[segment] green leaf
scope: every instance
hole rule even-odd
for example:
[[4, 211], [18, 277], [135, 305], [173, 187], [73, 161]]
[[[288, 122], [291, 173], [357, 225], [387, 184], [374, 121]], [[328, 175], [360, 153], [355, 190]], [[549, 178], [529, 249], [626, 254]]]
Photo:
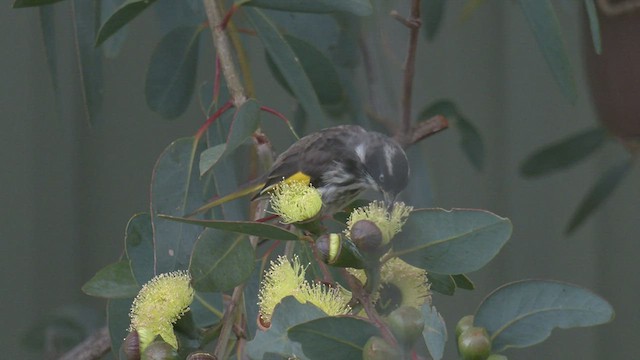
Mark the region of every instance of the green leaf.
[[257, 9], [247, 8], [245, 12], [252, 25], [265, 47], [267, 52], [286, 81], [289, 87], [309, 117], [313, 118], [322, 117], [324, 114], [319, 101], [312, 84], [299, 61], [296, 55], [272, 22], [266, 16], [263, 12]]
[[287, 333], [289, 338], [301, 344], [305, 355], [311, 359], [326, 359], [329, 350], [332, 358], [337, 359], [358, 359], [362, 358], [362, 349], [371, 336], [379, 335], [378, 329], [370, 322], [351, 317], [323, 317], [299, 324], [289, 329]]
[[160, 214], [159, 217], [165, 219], [178, 222], [195, 225], [227, 231], [250, 235], [258, 236], [264, 238], [276, 240], [299, 240], [299, 235], [281, 228], [277, 226], [265, 223], [246, 221], [209, 220], [205, 220], [177, 217]]
[[510, 237], [512, 230], [511, 222], [507, 218], [503, 218], [484, 210], [456, 209], [447, 211], [442, 209], [420, 209], [412, 212], [401, 233], [394, 239], [393, 254], [414, 266], [440, 274], [448, 274], [452, 275], [476, 271], [488, 263], [498, 252]]
[[94, 40], [96, 25], [96, 19], [99, 12], [95, 1], [77, 0], [72, 1], [72, 9], [78, 62], [82, 91], [83, 103], [86, 117], [90, 125], [91, 124], [98, 122], [101, 116], [100, 112], [102, 107], [103, 98], [102, 96], [104, 84], [102, 69], [102, 55], [100, 51], [94, 47]]
[[624, 177], [625, 177], [631, 168], [632, 160], [628, 160], [623, 163], [617, 165], [610, 168], [603, 174], [602, 174], [594, 185], [589, 191], [587, 195], [581, 202], [572, 216], [566, 231], [567, 235], [571, 233], [581, 225], [585, 219], [603, 203], [616, 188]]
[[[123, 26], [118, 32], [104, 41], [101, 46], [104, 56], [111, 59], [116, 58], [125, 42], [128, 33], [127, 26]], [[109, 16], [115, 12], [126, 0], [103, 0], [99, 3], [101, 7], [100, 12], [100, 22], [103, 23], [107, 21]], [[100, 33], [98, 33], [98, 37], [100, 37]]]
[[454, 120], [454, 128], [458, 130], [461, 137], [460, 144], [465, 154], [471, 163], [479, 171], [483, 170], [485, 153], [484, 144], [481, 135], [475, 126], [470, 122], [466, 118], [452, 101], [446, 99], [442, 99], [434, 102], [425, 107], [420, 114], [419, 118], [425, 120], [437, 115], [443, 115], [449, 120]]
[[140, 285], [136, 281], [132, 274], [130, 262], [127, 260], [123, 260], [116, 263], [111, 264], [98, 271], [89, 281], [82, 286], [82, 291], [88, 295], [92, 296], [108, 298], [124, 298], [136, 296], [140, 289]]
[[132, 273], [138, 284], [142, 285], [149, 281], [155, 274], [154, 269], [154, 256], [153, 233], [150, 214], [142, 213], [133, 216], [129, 221], [126, 228], [125, 245], [126, 257], [130, 260]]
[[168, 119], [176, 118], [184, 112], [189, 104], [193, 93], [197, 67], [199, 48], [199, 36], [203, 30], [203, 26], [187, 26], [176, 28], [165, 35], [154, 50], [150, 62], [145, 83], [145, 92], [147, 103], [153, 111]]
[[446, 0], [422, 0], [422, 7], [421, 11], [422, 19], [422, 23], [425, 33], [426, 37], [430, 42], [434, 39], [439, 29], [440, 29], [441, 21], [443, 19], [444, 15]]
[[534, 177], [548, 174], [576, 164], [601, 147], [607, 135], [606, 131], [601, 127], [591, 128], [546, 146], [534, 153], [524, 160], [520, 168], [520, 172], [527, 177]]
[[548, 0], [519, 0], [520, 5], [536, 38], [538, 44], [557, 82], [566, 98], [571, 102], [575, 102], [577, 94], [573, 71], [563, 42], [562, 35], [559, 23], [551, 2]]
[[[298, 38], [288, 35], [284, 35], [283, 37], [293, 51], [299, 62], [302, 66], [311, 83], [313, 88], [316, 93], [321, 104], [325, 106], [337, 106], [341, 104], [345, 101], [345, 93], [342, 87], [337, 71], [331, 61], [320, 51], [311, 44]], [[275, 64], [271, 56], [267, 54], [267, 62], [275, 78], [282, 87], [291, 94], [294, 95], [287, 83], [284, 77]]]
[[200, 236], [195, 244], [189, 268], [193, 278], [193, 285], [196, 290], [210, 292], [217, 292], [231, 289], [246, 280], [252, 273], [254, 266], [254, 251], [247, 236], [211, 229], [205, 229]]
[[119, 7], [119, 8], [115, 10], [101, 26], [95, 39], [95, 45], [98, 46], [140, 14], [148, 7], [153, 4], [156, 0], [128, 0]]
[[445, 344], [447, 340], [447, 334], [445, 321], [435, 308], [428, 304], [422, 305], [422, 312], [425, 324], [422, 333], [423, 338], [425, 342], [433, 360], [439, 360], [443, 358]]
[[226, 144], [222, 143], [211, 147], [203, 151], [200, 155], [199, 168], [200, 172], [200, 176], [202, 176], [214, 166], [222, 156], [224, 153], [226, 148]]
[[267, 353], [271, 353], [271, 356], [278, 354], [288, 359], [295, 355], [299, 359], [308, 359], [303, 352], [301, 346], [297, 343], [290, 340], [287, 335], [287, 331], [292, 327], [301, 323], [326, 316], [326, 314], [316, 307], [309, 303], [303, 304], [299, 303], [294, 297], [290, 296], [285, 298], [275, 307], [271, 321], [271, 325], [266, 331], [258, 331], [254, 339], [248, 342], [246, 348], [247, 354], [251, 359], [260, 360], [264, 358]]
[[475, 286], [471, 279], [464, 274], [456, 274], [458, 275], [453, 275], [452, 277], [456, 285], [456, 287], [467, 290], [474, 290]]
[[289, 0], [252, 0], [244, 3], [244, 5], [279, 10], [295, 12], [325, 13], [336, 12], [348, 12], [358, 16], [368, 16], [372, 14], [372, 7], [369, 0], [317, 0], [311, 1]]
[[160, 218], [157, 214], [164, 214], [174, 216], [183, 216], [199, 207], [203, 202], [204, 185], [200, 178], [195, 161], [196, 153], [200, 153], [203, 149], [203, 143], [197, 143], [193, 137], [189, 137], [176, 140], [165, 149], [158, 160], [152, 173], [151, 194], [151, 207], [154, 241], [156, 273], [168, 272], [187, 268], [194, 243], [202, 231], [201, 227], [189, 225]]
[[486, 328], [490, 335], [492, 342], [492, 352], [500, 352], [511, 347], [520, 348], [530, 346], [541, 342], [549, 336], [554, 328], [558, 327], [563, 329], [598, 325], [611, 321], [614, 316], [614, 310], [608, 302], [590, 291], [571, 284], [552, 281], [534, 280], [525, 280], [504, 285], [493, 292], [481, 303], [475, 314], [474, 325]]
[[62, 1], [64, 0], [15, 0], [12, 7], [15, 8], [33, 7], [37, 6], [41, 6], [51, 4]]
[[596, 6], [594, 0], [585, 0], [585, 6], [587, 11], [593, 44], [595, 52], [599, 55], [602, 53], [602, 49], [600, 28]]
[[132, 297], [128, 299], [109, 299], [107, 305], [107, 321], [111, 343], [112, 354], [114, 355], [113, 359], [124, 359], [124, 357], [118, 356], [123, 342], [128, 333], [128, 329], [130, 322], [129, 314], [133, 300]]
[[223, 315], [224, 307], [222, 293], [196, 292], [194, 300], [189, 307], [197, 327], [202, 328], [210, 326], [223, 319]]

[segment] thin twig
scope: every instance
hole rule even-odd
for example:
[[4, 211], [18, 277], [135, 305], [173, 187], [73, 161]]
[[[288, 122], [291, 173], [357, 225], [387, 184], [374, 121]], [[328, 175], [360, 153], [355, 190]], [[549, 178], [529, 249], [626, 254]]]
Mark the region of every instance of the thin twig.
[[397, 19], [402, 19], [401, 23], [409, 28], [410, 34], [406, 62], [405, 62], [403, 86], [402, 109], [402, 119], [401, 134], [405, 137], [410, 134], [411, 124], [412, 94], [413, 86], [413, 82], [415, 74], [415, 62], [420, 24], [420, 0], [412, 0], [411, 7], [411, 12], [409, 17], [405, 19], [401, 18], [397, 13], [392, 12], [392, 16]]
[[403, 148], [407, 148], [416, 143], [443, 130], [447, 129], [449, 125], [447, 118], [441, 115], [437, 115], [429, 119], [418, 123], [412, 127], [408, 135], [402, 134], [396, 134], [395, 139], [401, 144]]
[[106, 354], [108, 353], [111, 348], [111, 342], [107, 326], [104, 326], [95, 333], [59, 358], [59, 360], [93, 360], [102, 358]]

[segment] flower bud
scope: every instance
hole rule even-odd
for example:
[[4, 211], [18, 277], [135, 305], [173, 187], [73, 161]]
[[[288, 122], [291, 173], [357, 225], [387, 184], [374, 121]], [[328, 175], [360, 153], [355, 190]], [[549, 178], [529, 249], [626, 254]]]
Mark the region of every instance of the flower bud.
[[217, 360], [217, 356], [208, 353], [202, 352], [198, 352], [196, 353], [191, 353], [191, 354], [187, 356], [186, 360]]
[[424, 328], [424, 320], [421, 311], [417, 308], [410, 306], [402, 306], [392, 311], [387, 317], [386, 321], [397, 340], [406, 350], [410, 350], [421, 335]]
[[141, 356], [140, 349], [140, 344], [138, 332], [134, 330], [129, 333], [125, 339], [122, 345], [122, 350], [125, 355], [127, 360], [139, 360]]
[[486, 359], [489, 360], [508, 360], [506, 356], [498, 354], [492, 354]]
[[381, 247], [383, 240], [381, 229], [373, 221], [367, 220], [359, 220], [352, 225], [350, 231], [350, 236], [355, 245], [361, 250], [366, 253], [376, 252]]
[[456, 339], [459, 338], [462, 333], [465, 330], [473, 326], [474, 316], [472, 315], [467, 315], [460, 319], [456, 325], [455, 331], [456, 337]]
[[363, 349], [363, 353], [362, 360], [377, 360], [398, 359], [402, 357], [398, 350], [388, 343], [382, 338], [377, 336], [373, 336], [368, 340]]
[[462, 332], [458, 338], [458, 350], [463, 360], [486, 360], [491, 353], [491, 341], [486, 329], [479, 327], [471, 326]]
[[334, 234], [326, 234], [321, 236], [316, 240], [314, 245], [320, 254], [323, 261], [324, 262], [329, 265], [339, 267], [346, 267], [360, 269], [364, 268], [364, 262], [363, 257], [359, 250], [354, 243], [340, 234], [332, 233]]

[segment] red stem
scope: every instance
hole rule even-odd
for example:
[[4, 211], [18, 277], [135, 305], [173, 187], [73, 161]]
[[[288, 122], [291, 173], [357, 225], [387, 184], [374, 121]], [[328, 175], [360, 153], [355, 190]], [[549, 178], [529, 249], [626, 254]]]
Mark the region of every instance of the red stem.
[[211, 116], [207, 119], [205, 123], [200, 127], [195, 136], [196, 140], [199, 140], [201, 137], [211, 124], [212, 124], [225, 112], [229, 109], [233, 107], [233, 103], [230, 101], [228, 101], [221, 107]]
[[410, 134], [411, 124], [412, 94], [413, 83], [415, 72], [415, 62], [420, 23], [420, 0], [412, 0], [410, 17], [403, 23], [410, 28], [410, 34], [408, 50], [405, 66], [404, 79], [404, 84], [402, 104], [403, 113], [402, 116], [402, 134], [406, 136]]

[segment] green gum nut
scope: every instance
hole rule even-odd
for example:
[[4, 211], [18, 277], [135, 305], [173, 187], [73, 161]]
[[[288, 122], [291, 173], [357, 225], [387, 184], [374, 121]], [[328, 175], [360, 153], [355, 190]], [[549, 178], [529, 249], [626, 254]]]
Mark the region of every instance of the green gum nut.
[[486, 359], [489, 360], [508, 360], [506, 356], [498, 354], [492, 354]]
[[189, 355], [186, 359], [187, 360], [217, 360], [217, 357], [214, 355], [207, 353], [201, 352], [197, 352], [199, 353], [193, 353]]
[[122, 345], [122, 352], [125, 354], [126, 360], [140, 360], [141, 356], [140, 349], [140, 345], [138, 332], [134, 330], [128, 334], [124, 341]]
[[472, 326], [462, 332], [458, 338], [458, 350], [463, 360], [487, 360], [491, 353], [491, 341], [487, 332], [486, 329], [479, 327]]
[[398, 341], [406, 350], [411, 350], [419, 337], [422, 336], [422, 332], [424, 328], [424, 320], [420, 310], [411, 306], [402, 306], [392, 311], [386, 318], [385, 321]]
[[383, 241], [383, 237], [380, 229], [373, 221], [367, 220], [360, 220], [353, 224], [350, 230], [350, 237], [359, 249], [366, 253], [378, 253]]
[[362, 360], [379, 360], [398, 359], [402, 359], [400, 352], [382, 338], [377, 336], [373, 336], [368, 340], [363, 349]]
[[160, 340], [156, 340], [147, 346], [142, 355], [142, 360], [178, 360], [178, 354], [176, 350], [172, 346], [165, 342]]
[[362, 254], [355, 244], [341, 234], [333, 233], [322, 235], [316, 240], [314, 245], [320, 254], [323, 261], [324, 262], [329, 265], [339, 267], [349, 267], [359, 269], [363, 269], [365, 265]]

